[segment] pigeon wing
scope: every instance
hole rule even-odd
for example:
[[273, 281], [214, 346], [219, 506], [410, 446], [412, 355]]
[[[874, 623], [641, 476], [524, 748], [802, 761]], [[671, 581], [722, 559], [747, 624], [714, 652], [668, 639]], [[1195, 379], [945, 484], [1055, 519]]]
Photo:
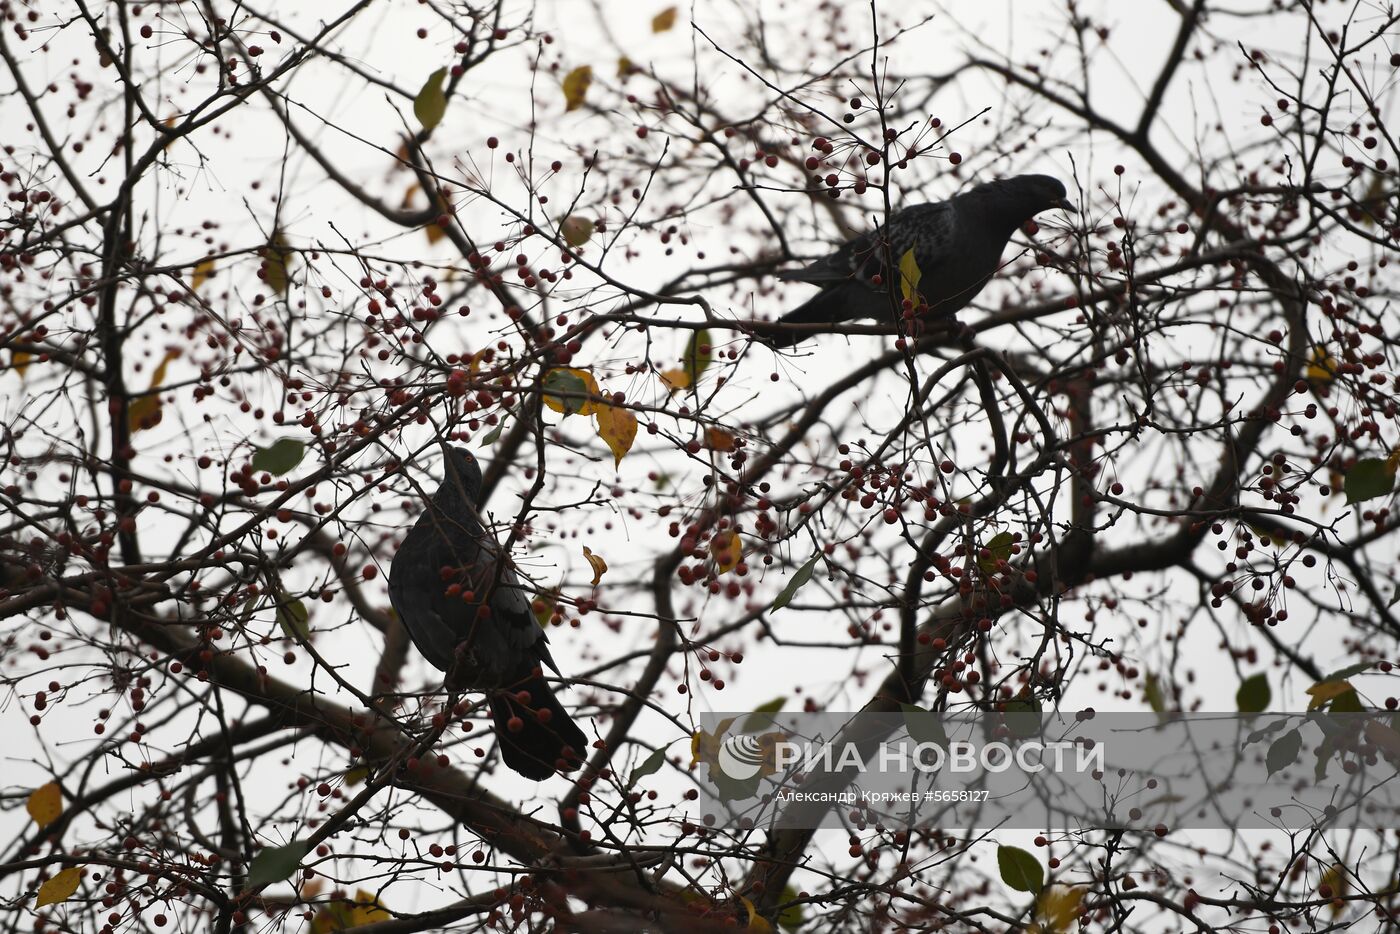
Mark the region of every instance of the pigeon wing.
[[897, 264], [906, 251], [912, 248], [921, 269], [931, 268], [946, 259], [954, 242], [956, 212], [948, 201], [909, 207], [892, 215], [886, 225], [848, 241], [837, 250], [805, 267], [778, 273], [777, 278], [787, 281], [800, 281], [820, 285], [829, 285], [857, 279], [869, 281], [877, 274], [889, 282], [885, 262], [887, 254]]

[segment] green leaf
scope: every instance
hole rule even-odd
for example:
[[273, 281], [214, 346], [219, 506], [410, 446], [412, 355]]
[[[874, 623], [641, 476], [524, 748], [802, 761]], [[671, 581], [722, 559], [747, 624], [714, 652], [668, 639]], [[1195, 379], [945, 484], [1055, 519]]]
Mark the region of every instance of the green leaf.
[[306, 640], [309, 635], [309, 628], [308, 623], [309, 615], [305, 605], [300, 599], [291, 600], [284, 593], [277, 607], [277, 621], [288, 638], [300, 642]]
[[589, 405], [588, 395], [589, 388], [585, 380], [574, 371], [566, 368], [558, 368], [548, 372], [543, 379], [542, 387], [546, 395], [555, 400], [566, 416], [580, 412]]
[[[780, 926], [789, 930], [796, 930], [805, 922], [804, 905], [800, 904], [793, 904], [778, 913], [776, 920]], [[782, 904], [794, 901], [800, 897], [799, 892], [793, 885], [787, 885], [777, 903]]]
[[984, 574], [991, 574], [997, 571], [998, 562], [1009, 560], [1014, 543], [1014, 537], [1010, 531], [1002, 531], [995, 535], [985, 546], [989, 553], [987, 557], [979, 559], [979, 566]]
[[295, 873], [311, 845], [306, 841], [294, 841], [283, 846], [265, 848], [254, 857], [248, 867], [247, 887], [252, 888], [266, 885], [285, 880]]
[[634, 769], [629, 778], [627, 784], [628, 789], [632, 788], [640, 779], [653, 774], [657, 772], [665, 762], [666, 747], [660, 747], [655, 750], [638, 766]]
[[1268, 706], [1271, 700], [1271, 689], [1265, 673], [1260, 672], [1242, 681], [1237, 691], [1236, 698], [1238, 712], [1244, 713], [1256, 713], [1264, 711]]
[[1354, 688], [1341, 693], [1333, 699], [1329, 708], [1332, 713], [1361, 713], [1367, 710], [1361, 703], [1358, 695]]
[[1149, 672], [1145, 679], [1145, 695], [1151, 709], [1158, 714], [1165, 712], [1166, 706], [1165, 697], [1159, 680], [1155, 674]]
[[425, 130], [432, 130], [441, 120], [445, 113], [447, 103], [443, 87], [444, 80], [447, 72], [446, 68], [439, 68], [430, 75], [414, 99], [414, 113]]
[[1033, 855], [1021, 848], [1002, 845], [997, 849], [997, 863], [1003, 882], [1015, 890], [1037, 895], [1043, 887], [1044, 870]]
[[284, 233], [279, 228], [274, 233], [268, 245], [263, 251], [262, 269], [267, 283], [277, 294], [285, 296], [290, 284], [289, 266], [294, 254], [288, 247]]
[[507, 412], [501, 416], [496, 426], [480, 439], [479, 447], [488, 447], [494, 445], [499, 439], [507, 423], [508, 419], [512, 412]]
[[1386, 459], [1374, 458], [1367, 458], [1358, 461], [1345, 475], [1344, 486], [1347, 505], [1388, 494], [1395, 488], [1395, 470], [1389, 466]]
[[1302, 740], [1301, 735], [1297, 729], [1291, 729], [1271, 744], [1266, 754], [1266, 764], [1269, 777], [1295, 763], [1301, 750]]
[[799, 568], [783, 589], [775, 598], [770, 609], [775, 611], [787, 606], [801, 588], [810, 581], [817, 563], [820, 558], [820, 553], [814, 555]]
[[284, 475], [299, 465], [305, 455], [305, 443], [295, 439], [285, 438], [277, 441], [267, 448], [258, 447], [252, 459], [252, 467], [256, 470], [265, 471], [277, 476]]
[[910, 738], [919, 743], [932, 743], [945, 749], [949, 741], [939, 716], [926, 709], [916, 705], [901, 703], [901, 709], [905, 716], [905, 726]]
[[902, 297], [917, 305], [919, 301], [918, 288], [922, 274], [917, 262], [913, 249], [911, 248], [902, 255], [899, 262], [900, 282]]
[[758, 707], [746, 717], [740, 728], [740, 732], [749, 733], [773, 727], [773, 719], [772, 714], [781, 710], [786, 701], [786, 696], [776, 698]]
[[1369, 670], [1373, 667], [1373, 663], [1369, 662], [1359, 662], [1334, 672], [1323, 679], [1323, 682], [1341, 681], [1345, 681], [1354, 676]]
[[710, 332], [706, 329], [691, 333], [683, 358], [683, 368], [685, 373], [689, 378], [688, 386], [692, 387], [696, 386], [701, 375], [709, 365], [712, 359], [712, 348]]
[[1040, 733], [1042, 725], [1041, 711], [1042, 707], [1039, 698], [1032, 696], [1009, 700], [1004, 704], [1006, 725], [1013, 736], [1024, 739], [1035, 737]]

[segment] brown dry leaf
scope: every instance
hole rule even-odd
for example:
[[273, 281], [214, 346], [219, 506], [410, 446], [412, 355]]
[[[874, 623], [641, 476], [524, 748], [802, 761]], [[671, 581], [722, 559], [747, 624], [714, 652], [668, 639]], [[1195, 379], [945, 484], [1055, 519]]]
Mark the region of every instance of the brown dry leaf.
[[586, 65], [573, 68], [564, 78], [563, 85], [567, 112], [577, 109], [583, 105], [587, 92], [592, 81], [592, 71], [591, 66]]
[[59, 785], [54, 781], [33, 790], [26, 801], [26, 809], [36, 825], [42, 828], [52, 824], [63, 812], [62, 793]]
[[623, 407], [604, 404], [594, 405], [598, 435], [608, 446], [615, 458], [615, 466], [619, 465], [622, 458], [630, 451], [638, 431], [638, 420], [631, 411]]
[[35, 907], [40, 908], [49, 905], [64, 902], [75, 893], [84, 876], [84, 867], [70, 867], [63, 870], [42, 884], [38, 891]]
[[652, 20], [651, 26], [653, 33], [660, 33], [668, 31], [674, 27], [677, 19], [677, 7], [672, 6], [663, 10], [655, 15]]
[[731, 452], [735, 450], [737, 445], [734, 435], [720, 428], [714, 427], [708, 427], [705, 433], [705, 446], [710, 449], [721, 452]]
[[711, 553], [719, 573], [726, 573], [738, 565], [742, 557], [742, 541], [738, 533], [727, 530], [716, 534], [710, 544]]
[[1038, 921], [1030, 930], [1044, 934], [1064, 934], [1077, 919], [1084, 889], [1078, 887], [1055, 885], [1048, 886], [1042, 891], [1037, 900], [1036, 911]]
[[13, 351], [11, 357], [11, 365], [13, 369], [17, 371], [21, 378], [23, 379], [29, 364], [32, 359], [32, 355], [25, 351]]
[[593, 577], [590, 585], [596, 587], [604, 574], [608, 570], [608, 566], [603, 557], [591, 551], [589, 547], [585, 545], [583, 548], [583, 553], [585, 558], [591, 567], [593, 572]]

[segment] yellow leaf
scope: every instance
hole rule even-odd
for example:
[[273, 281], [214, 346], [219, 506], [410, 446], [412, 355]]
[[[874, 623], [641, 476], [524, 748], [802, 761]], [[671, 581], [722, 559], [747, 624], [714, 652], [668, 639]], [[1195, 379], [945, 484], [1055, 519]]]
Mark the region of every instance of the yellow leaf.
[[699, 730], [692, 734], [691, 750], [692, 754], [691, 767], [702, 761], [711, 764], [716, 763], [722, 739], [737, 718], [731, 717], [720, 722], [713, 733]]
[[1377, 222], [1378, 218], [1383, 218], [1386, 198], [1386, 174], [1381, 172], [1372, 173], [1371, 181], [1358, 206], [1362, 209], [1361, 223], [1367, 227], [1373, 227]]
[[[175, 127], [177, 119], [175, 115], [170, 115], [162, 121], [162, 125], [169, 130]], [[162, 148], [163, 151], [168, 151], [170, 147], [174, 143], [175, 139], [171, 137]]]
[[378, 898], [372, 894], [362, 889], [357, 889], [355, 896], [355, 905], [351, 913], [351, 922], [353, 926], [391, 919], [391, 915], [382, 905]]
[[53, 823], [63, 812], [62, 794], [60, 787], [56, 782], [51, 782], [34, 790], [28, 797], [26, 808], [33, 821], [42, 829]]
[[740, 900], [746, 908], [748, 917], [746, 930], [758, 932], [772, 932], [772, 926], [766, 919], [759, 915], [750, 900], [744, 897], [740, 896]]
[[206, 259], [195, 266], [192, 273], [190, 281], [190, 286], [192, 291], [198, 291], [203, 284], [212, 276], [215, 270], [215, 263], [213, 259]]
[[351, 915], [351, 909], [348, 903], [343, 900], [336, 900], [329, 903], [318, 912], [313, 920], [311, 927], [312, 934], [332, 934], [346, 929], [352, 926]]
[[593, 571], [593, 577], [590, 585], [597, 587], [604, 573], [608, 570], [608, 566], [602, 556], [595, 554], [586, 544], [583, 548], [583, 555], [590, 565]]
[[1337, 361], [1330, 354], [1324, 345], [1316, 345], [1313, 350], [1311, 361], [1307, 366], [1305, 374], [1306, 379], [1312, 382], [1325, 383], [1334, 379], [1337, 367]]
[[551, 622], [558, 605], [559, 589], [555, 588], [552, 592], [538, 594], [533, 598], [531, 606], [534, 617], [541, 628], [546, 628]]
[[672, 393], [686, 389], [691, 385], [691, 376], [685, 369], [670, 369], [659, 373], [661, 379]]
[[722, 429], [714, 427], [708, 427], [705, 433], [705, 444], [707, 448], [721, 452], [733, 452], [736, 448], [736, 439], [732, 434]]
[[424, 226], [424, 231], [429, 244], [431, 245], [436, 243], [443, 239], [446, 235], [442, 227], [435, 220]]
[[590, 219], [581, 215], [570, 215], [563, 220], [560, 225], [560, 231], [563, 238], [569, 245], [576, 247], [584, 245], [591, 237], [595, 228], [594, 222]]
[[615, 458], [615, 466], [620, 465], [620, 461], [630, 450], [634, 442], [638, 429], [638, 420], [631, 411], [623, 407], [604, 404], [594, 405], [598, 435], [609, 447]]
[[637, 70], [633, 62], [627, 56], [623, 56], [618, 59], [617, 76], [619, 79], [623, 78]]
[[735, 532], [726, 530], [716, 534], [710, 544], [711, 554], [720, 573], [726, 573], [738, 565], [742, 557], [742, 542], [740, 536]]
[[1046, 887], [1037, 898], [1036, 913], [1039, 922], [1032, 927], [1032, 931], [1048, 934], [1064, 934], [1077, 919], [1083, 892], [1081, 888], [1056, 885]]
[[133, 434], [141, 430], [155, 426], [161, 421], [162, 415], [161, 407], [162, 403], [158, 390], [160, 385], [164, 382], [168, 363], [180, 355], [176, 350], [168, 350], [153, 373], [148, 391], [130, 403], [128, 407], [128, 430]]
[[563, 88], [566, 104], [566, 112], [572, 111], [582, 106], [587, 92], [592, 80], [592, 71], [591, 66], [585, 65], [574, 68], [566, 75], [563, 82]]
[[677, 9], [674, 5], [663, 10], [654, 16], [651, 24], [653, 33], [661, 33], [669, 30], [674, 27], [677, 17]]
[[[600, 405], [595, 399], [601, 395], [597, 382], [588, 371], [576, 368], [555, 368], [546, 373], [543, 382], [544, 393], [543, 401], [546, 406], [558, 413], [587, 415], [596, 413]], [[585, 394], [593, 398], [584, 398]]]
[[1311, 698], [1308, 704], [1309, 711], [1319, 708], [1324, 704], [1354, 689], [1349, 681], [1326, 681], [1319, 682], [1308, 688], [1306, 692]]
[[401, 199], [400, 210], [407, 210], [413, 202], [415, 196], [421, 189], [420, 185], [416, 182], [409, 185]]
[[277, 230], [264, 251], [263, 269], [266, 282], [278, 295], [286, 295], [289, 283], [288, 267], [292, 252], [287, 247], [287, 243], [282, 232]]
[[415, 115], [424, 129], [430, 131], [440, 122], [445, 113], [447, 103], [443, 87], [446, 72], [446, 68], [439, 68], [430, 75], [415, 97], [413, 106]]
[[11, 365], [19, 374], [22, 379], [25, 375], [27, 368], [32, 357], [30, 353], [23, 351], [13, 351], [11, 357]]
[[39, 888], [35, 907], [39, 908], [49, 905], [64, 902], [75, 893], [84, 876], [84, 867], [70, 867], [63, 870], [42, 884]]
[[1345, 903], [1342, 899], [1346, 896], [1348, 889], [1348, 879], [1341, 865], [1334, 864], [1325, 871], [1319, 883], [1319, 893], [1325, 885], [1330, 889], [1330, 897], [1334, 899], [1330, 909], [1331, 913], [1334, 918], [1341, 914], [1345, 909]]
[[917, 262], [913, 249], [911, 248], [902, 255], [899, 265], [901, 290], [903, 298], [917, 305], [920, 299], [918, 288], [922, 274]]

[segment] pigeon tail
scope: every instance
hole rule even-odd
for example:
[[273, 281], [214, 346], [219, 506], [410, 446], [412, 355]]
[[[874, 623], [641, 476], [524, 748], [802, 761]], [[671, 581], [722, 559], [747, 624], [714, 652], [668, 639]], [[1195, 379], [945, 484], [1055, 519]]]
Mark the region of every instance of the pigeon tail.
[[[818, 292], [801, 305], [780, 318], [777, 324], [831, 324], [865, 318], [889, 317], [890, 312], [888, 295], [848, 282]], [[755, 336], [774, 349], [786, 349], [815, 335], [814, 330], [769, 331]]]
[[541, 674], [533, 674], [515, 682], [511, 687], [493, 692], [489, 698], [489, 705], [505, 765], [524, 776], [539, 782], [561, 770], [570, 771], [580, 766], [588, 739], [560, 703]]

